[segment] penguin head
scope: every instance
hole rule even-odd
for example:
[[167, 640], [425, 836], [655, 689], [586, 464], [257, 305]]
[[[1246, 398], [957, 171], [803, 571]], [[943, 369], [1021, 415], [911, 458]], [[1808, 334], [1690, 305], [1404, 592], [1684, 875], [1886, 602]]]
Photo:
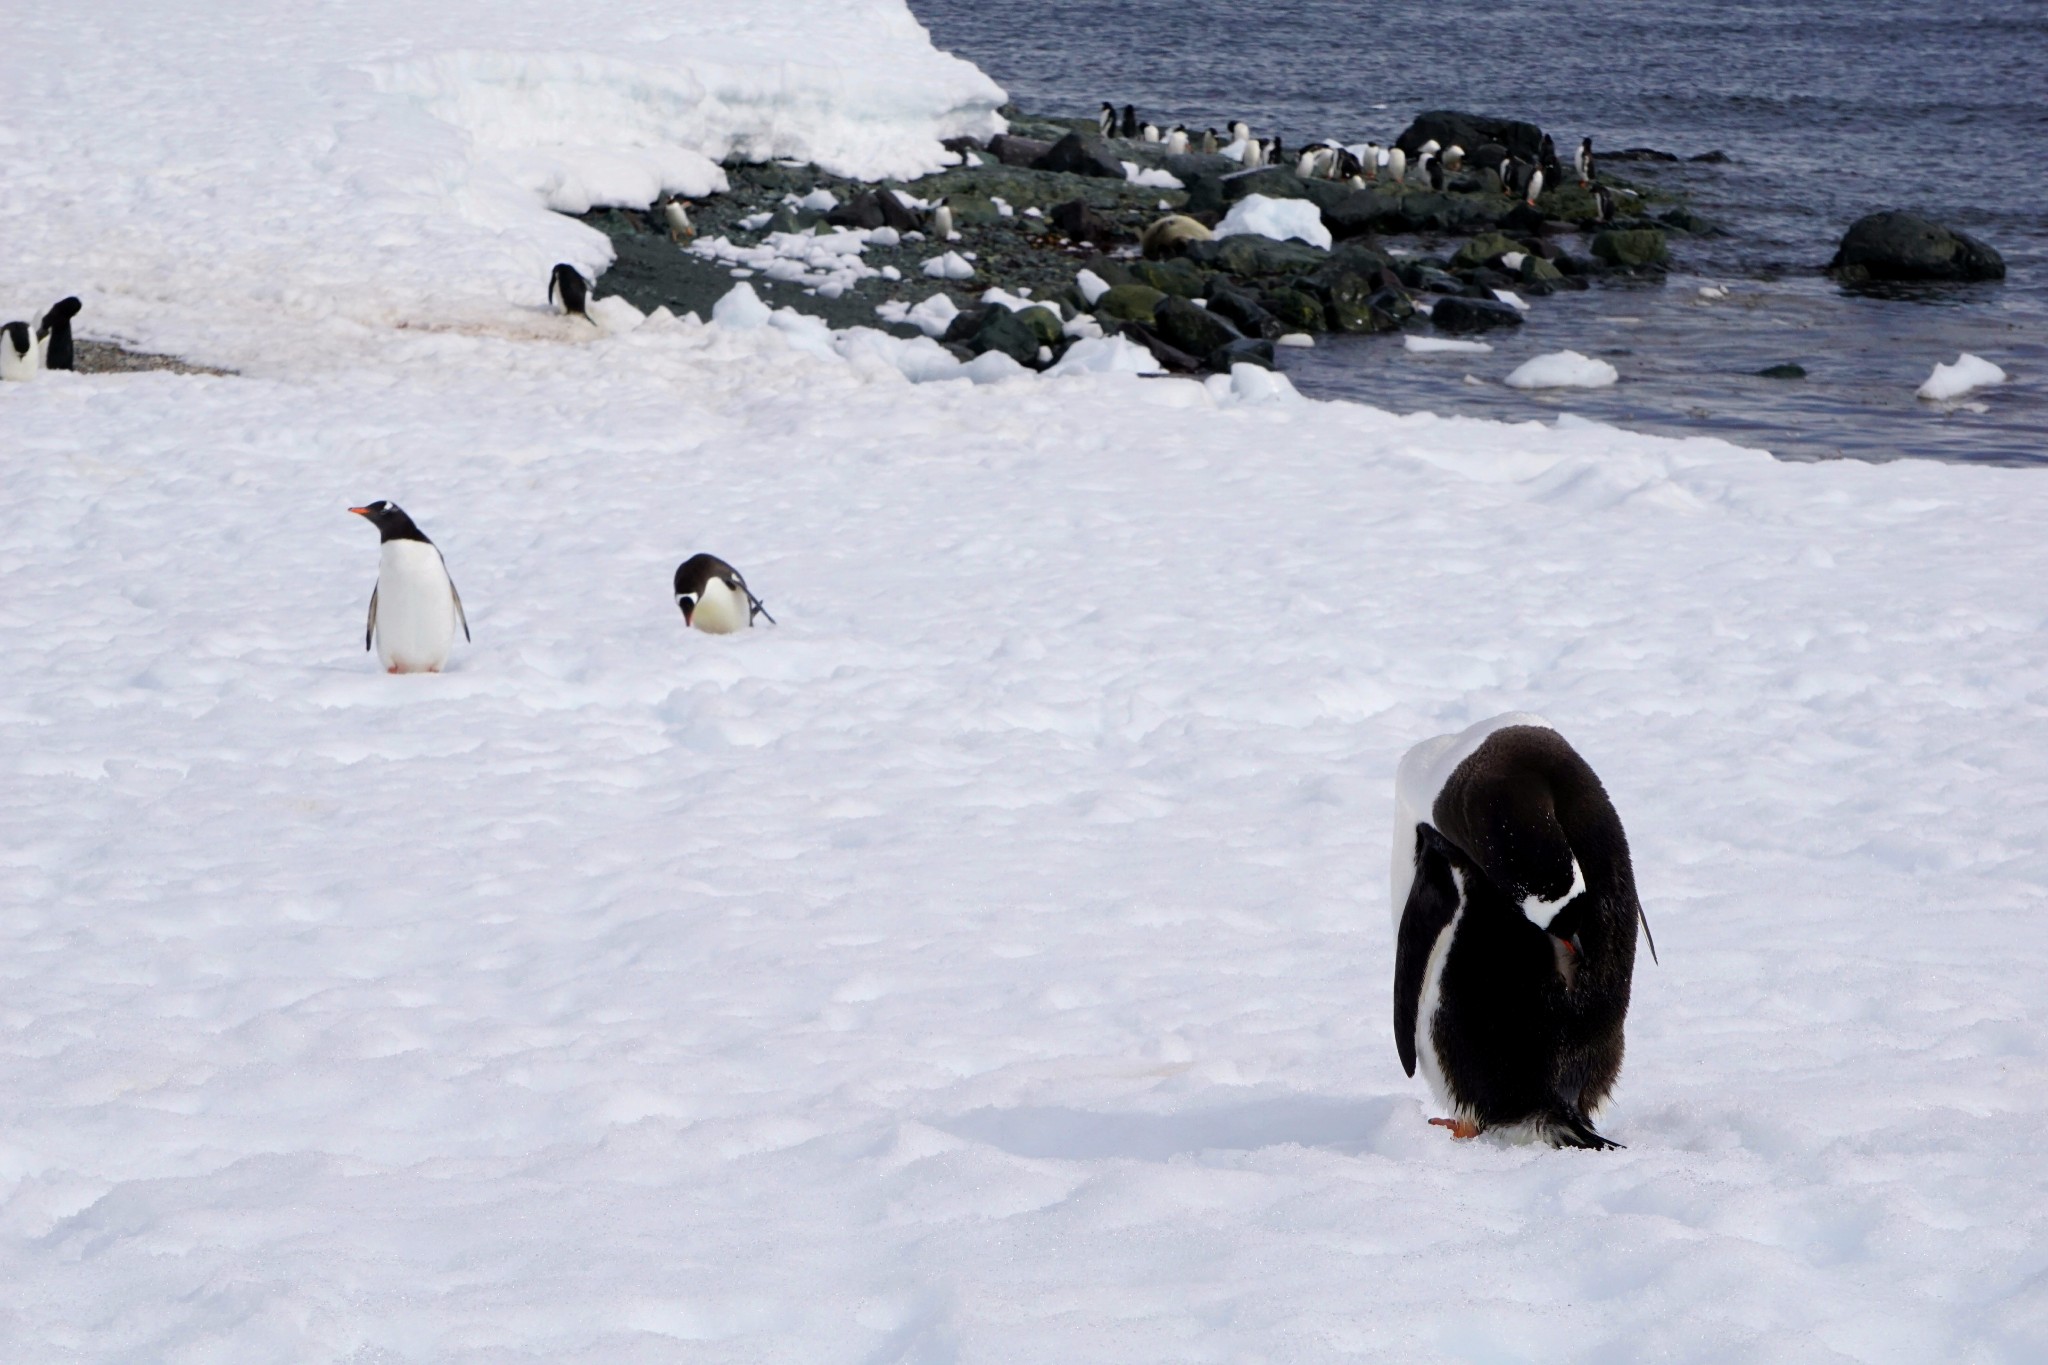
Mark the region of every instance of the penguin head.
[[82, 305], [76, 296], [68, 296], [53, 305], [43, 316], [39, 329], [40, 334], [47, 334], [54, 324], [67, 323], [81, 311]]
[[349, 508], [350, 512], [364, 517], [379, 529], [382, 541], [413, 540], [431, 543], [404, 510], [388, 500], [379, 500], [363, 506]]
[[8, 345], [18, 357], [27, 357], [33, 346], [33, 341], [28, 323], [21, 321], [12, 321], [0, 328], [0, 333], [4, 333]]

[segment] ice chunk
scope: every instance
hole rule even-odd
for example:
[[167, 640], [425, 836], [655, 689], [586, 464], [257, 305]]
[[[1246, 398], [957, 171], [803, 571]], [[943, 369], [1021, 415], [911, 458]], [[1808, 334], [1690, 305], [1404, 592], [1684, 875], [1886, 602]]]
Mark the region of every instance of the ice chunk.
[[1306, 199], [1280, 199], [1253, 193], [1238, 201], [1214, 231], [1216, 238], [1252, 234], [1279, 240], [1295, 239], [1326, 249], [1332, 245], [1332, 235], [1323, 223], [1318, 206]]
[[1598, 388], [1614, 385], [1619, 377], [1615, 368], [1607, 362], [1568, 350], [1535, 357], [1514, 370], [1504, 381], [1509, 387], [1526, 390], [1557, 388]]
[[1929, 378], [1918, 388], [1917, 395], [1922, 400], [1941, 401], [1954, 399], [1979, 388], [1999, 385], [2007, 382], [2007, 374], [2000, 366], [1969, 353], [1961, 353], [1954, 364], [1935, 364]]

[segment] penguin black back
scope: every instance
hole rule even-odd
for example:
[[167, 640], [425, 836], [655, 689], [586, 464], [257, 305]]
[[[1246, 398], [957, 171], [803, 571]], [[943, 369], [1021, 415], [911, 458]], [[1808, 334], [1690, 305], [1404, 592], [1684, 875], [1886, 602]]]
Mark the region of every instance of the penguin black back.
[[44, 369], [72, 371], [75, 367], [74, 346], [70, 323], [83, 306], [75, 296], [68, 296], [51, 307], [41, 320], [37, 332], [38, 338], [48, 338], [44, 359]]
[[1139, 136], [1140, 128], [1139, 120], [1134, 105], [1126, 104], [1123, 110], [1120, 131], [1121, 137], [1125, 139], [1135, 139]]
[[388, 500], [379, 500], [363, 506], [349, 509], [353, 513], [363, 516], [380, 530], [380, 542], [408, 540], [431, 544], [430, 540], [418, 527], [404, 510]]
[[718, 557], [707, 553], [696, 553], [681, 563], [675, 571], [673, 585], [675, 599], [688, 624], [693, 624], [697, 607], [703, 600], [707, 587], [715, 580], [736, 597], [743, 599], [748, 605], [747, 625], [757, 615], [765, 617], [774, 625], [775, 619], [751, 590], [738, 570]]
[[[1590, 1116], [1608, 1096], [1620, 1071], [1639, 923], [1647, 935], [1622, 824], [1596, 774], [1562, 737], [1543, 724], [1495, 723], [1419, 747], [1403, 762], [1397, 799], [1403, 824], [1394, 831], [1398, 895], [1404, 855], [1411, 875], [1398, 914], [1394, 1015], [1397, 1049], [1408, 1074], [1423, 1060], [1469, 1131], [1526, 1123], [1560, 1146], [1614, 1146], [1592, 1128]], [[1418, 759], [1470, 746], [1432, 795], [1410, 765]]]
[[561, 262], [554, 267], [550, 277], [549, 296], [551, 302], [558, 300], [566, 313], [581, 316], [591, 322], [587, 310], [589, 283], [573, 266]]

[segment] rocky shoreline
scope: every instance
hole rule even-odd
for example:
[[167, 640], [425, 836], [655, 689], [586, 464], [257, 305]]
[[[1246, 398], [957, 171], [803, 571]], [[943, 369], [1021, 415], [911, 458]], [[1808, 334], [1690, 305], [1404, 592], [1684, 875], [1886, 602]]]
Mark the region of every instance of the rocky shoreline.
[[[1248, 170], [1220, 154], [1169, 154], [1161, 143], [1101, 136], [1094, 119], [1035, 119], [1009, 109], [1010, 131], [988, 142], [950, 142], [965, 164], [909, 182], [860, 183], [792, 163], [729, 164], [730, 191], [689, 205], [695, 238], [674, 243], [659, 210], [597, 209], [581, 217], [611, 237], [618, 257], [597, 288], [642, 308], [703, 314], [742, 279], [767, 303], [818, 316], [835, 327], [870, 326], [907, 336], [932, 335], [965, 360], [994, 349], [1037, 369], [1052, 364], [1077, 337], [1119, 333], [1143, 344], [1169, 369], [1188, 371], [1274, 363], [1273, 343], [1326, 333], [1470, 332], [1519, 325], [1532, 299], [1606, 279], [1661, 278], [1675, 239], [1721, 231], [1671, 194], [1603, 172], [1616, 207], [1606, 222], [1597, 198], [1567, 173], [1529, 204], [1504, 192], [1489, 149], [1531, 155], [1543, 134], [1533, 125], [1440, 111], [1419, 116], [1394, 145], [1405, 150], [1461, 137], [1478, 152], [1438, 190], [1412, 176], [1404, 183], [1304, 178], [1290, 162]], [[1231, 211], [1255, 199], [1310, 204], [1331, 245], [1257, 235], [1208, 236]], [[1170, 215], [1202, 225], [1140, 245], [1148, 229]], [[930, 207], [945, 204], [953, 236], [936, 241]]]

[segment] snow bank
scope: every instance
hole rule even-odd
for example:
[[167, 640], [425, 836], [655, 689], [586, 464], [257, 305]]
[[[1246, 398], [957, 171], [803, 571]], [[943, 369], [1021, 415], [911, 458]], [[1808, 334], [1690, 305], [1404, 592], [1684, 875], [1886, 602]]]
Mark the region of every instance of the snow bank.
[[550, 212], [719, 189], [724, 157], [803, 157], [849, 175], [911, 175], [944, 165], [943, 136], [996, 131], [1001, 90], [967, 63], [938, 52], [900, 0], [693, 0], [687, 5], [631, 0], [606, 8], [601, 22], [563, 0], [457, 0], [432, 6], [394, 0], [282, 8], [255, 0], [171, 0], [103, 6], [89, 33], [72, 6], [29, 5], [8, 17], [0, 61], [8, 193], [0, 198], [0, 298], [46, 302], [74, 291], [85, 300], [84, 335], [115, 335], [257, 372], [322, 363], [309, 329], [332, 324], [537, 331], [549, 267], [564, 260], [595, 276], [611, 258], [602, 235]]
[[1969, 353], [1962, 353], [1954, 364], [1936, 364], [1929, 377], [1916, 392], [1919, 399], [1939, 401], [1957, 398], [1979, 388], [2000, 385], [2007, 381], [2006, 372], [1996, 364]]
[[1277, 240], [1297, 239], [1326, 249], [1332, 245], [1332, 235], [1322, 221], [1319, 208], [1309, 200], [1251, 194], [1238, 201], [1214, 231], [1215, 238], [1249, 234], [1260, 235]]
[[1515, 369], [1503, 381], [1510, 387], [1520, 389], [1577, 388], [1597, 388], [1611, 386], [1618, 381], [1618, 371], [1607, 362], [1568, 350], [1535, 357]]

